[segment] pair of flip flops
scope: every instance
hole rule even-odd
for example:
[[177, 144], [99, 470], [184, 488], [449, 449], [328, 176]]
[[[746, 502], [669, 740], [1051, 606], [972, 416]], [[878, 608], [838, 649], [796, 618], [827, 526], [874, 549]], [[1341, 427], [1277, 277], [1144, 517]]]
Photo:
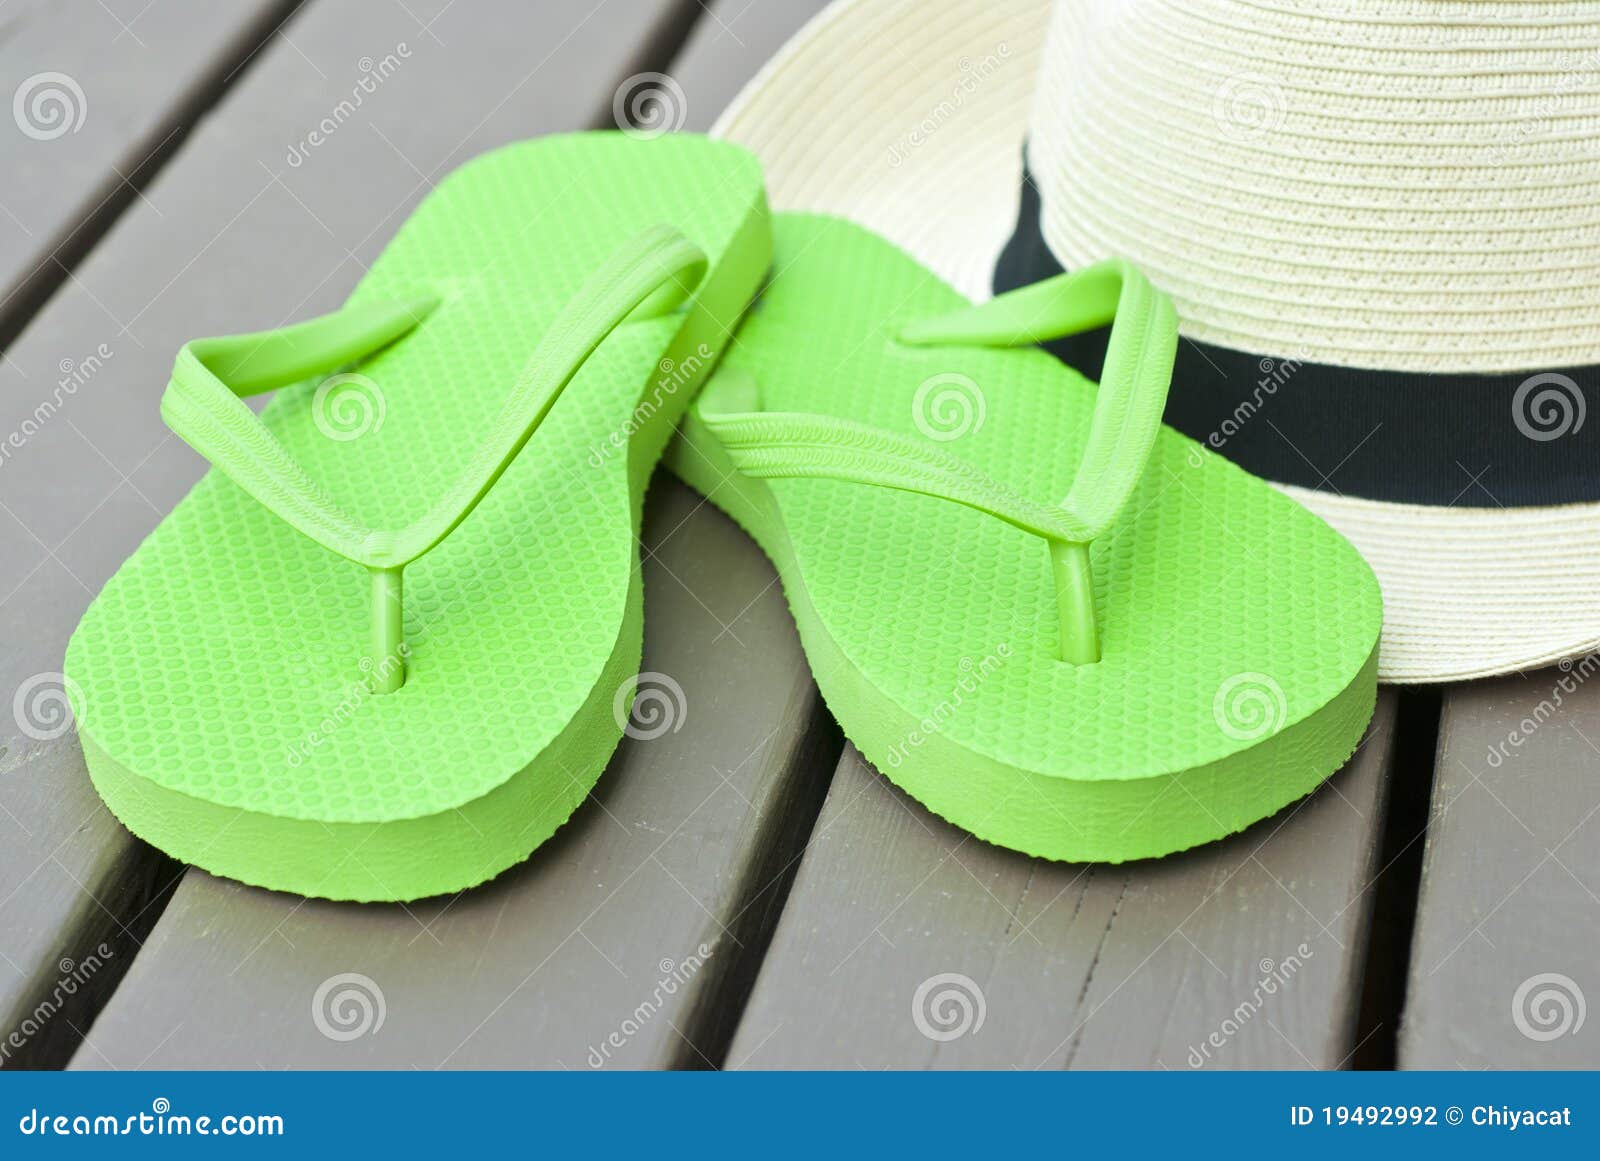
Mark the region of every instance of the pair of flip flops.
[[[79, 692], [79, 731], [93, 783], [128, 829], [183, 861], [256, 885], [342, 900], [404, 900], [471, 887], [525, 858], [583, 802], [618, 743], [642, 640], [637, 538], [644, 488], [659, 459], [738, 521], [776, 562], [819, 686], [846, 733], [885, 774], [938, 813], [989, 841], [1055, 859], [1116, 861], [1161, 855], [1229, 834], [1303, 795], [1336, 770], [1358, 743], [1373, 706], [1380, 605], [1375, 579], [1345, 540], [1280, 494], [1159, 424], [1178, 335], [1171, 305], [1126, 263], [1109, 262], [974, 306], [893, 245], [844, 219], [767, 212], [758, 161], [736, 146], [685, 134], [648, 141], [598, 132], [520, 143], [467, 164], [428, 196], [338, 312], [276, 331], [188, 343], [161, 404], [166, 422], [215, 465], [105, 586], [74, 634], [64, 667]], [[1109, 323], [1109, 351], [1098, 387], [1031, 344]], [[241, 398], [278, 389], [259, 417]]]

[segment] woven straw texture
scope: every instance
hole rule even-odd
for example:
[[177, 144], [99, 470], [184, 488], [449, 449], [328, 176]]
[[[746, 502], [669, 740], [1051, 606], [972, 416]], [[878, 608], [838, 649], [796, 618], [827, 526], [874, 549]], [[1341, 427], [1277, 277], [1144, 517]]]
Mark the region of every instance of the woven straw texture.
[[1053, 10], [1036, 94], [1029, 151], [1043, 201], [1045, 238], [1068, 269], [1115, 252], [1130, 257], [1175, 300], [1188, 337], [1244, 351], [1341, 365], [1424, 372], [1529, 370], [1600, 362], [1600, 3], [1369, 1], [1327, 4], [1270, 0], [1063, 0]]

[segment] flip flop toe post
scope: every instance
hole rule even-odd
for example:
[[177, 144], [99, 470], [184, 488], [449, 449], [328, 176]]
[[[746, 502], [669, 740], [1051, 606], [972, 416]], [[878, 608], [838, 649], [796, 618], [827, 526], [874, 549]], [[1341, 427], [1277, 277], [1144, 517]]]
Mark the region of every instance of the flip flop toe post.
[[[645, 482], [683, 411], [767, 272], [771, 240], [758, 164], [740, 148], [682, 134], [645, 142], [614, 134], [581, 134], [522, 143], [476, 159], [443, 181], [406, 222], [341, 310], [282, 330], [188, 343], [161, 404], [165, 421], [215, 465], [105, 586], [77, 628], [66, 657], [90, 776], [110, 808], [135, 833], [183, 861], [252, 884], [344, 900], [408, 899], [466, 888], [523, 859], [571, 815], [601, 773], [623, 730], [616, 703], [638, 665], [642, 620], [636, 537]], [[277, 388], [259, 419], [241, 398]]]

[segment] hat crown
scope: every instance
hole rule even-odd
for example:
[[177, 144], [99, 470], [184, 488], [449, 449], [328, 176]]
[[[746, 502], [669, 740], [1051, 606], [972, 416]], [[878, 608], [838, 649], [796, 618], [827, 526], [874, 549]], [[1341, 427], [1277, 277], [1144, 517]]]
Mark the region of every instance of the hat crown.
[[1028, 160], [1041, 192], [1043, 237], [1068, 269], [1114, 254], [1131, 258], [1174, 298], [1188, 336], [1243, 351], [1345, 365], [1423, 371], [1502, 371], [1600, 362], [1600, 3], [1378, 0], [1339, 4], [1265, 0], [1058, 0], [1052, 13], [1032, 114]]

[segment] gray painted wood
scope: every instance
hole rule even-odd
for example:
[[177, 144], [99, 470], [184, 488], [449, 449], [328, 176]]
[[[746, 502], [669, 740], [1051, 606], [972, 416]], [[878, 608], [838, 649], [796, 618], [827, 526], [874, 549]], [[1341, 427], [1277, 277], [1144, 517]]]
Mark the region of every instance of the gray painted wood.
[[13, 114], [0, 128], [0, 169], [7, 177], [0, 195], [0, 334], [12, 334], [121, 207], [136, 196], [135, 186], [159, 159], [291, 7], [285, 0], [251, 0], [230, 4], [185, 0], [151, 4], [141, 0], [13, 0], [0, 9], [0, 90]]
[[1380, 841], [1384, 768], [1391, 752], [1394, 700], [1387, 691], [1357, 758], [1314, 795], [1229, 840], [1157, 861], [1114, 866], [1044, 863], [981, 842], [923, 810], [847, 748], [728, 1058], [729, 1067], [1047, 1067], [1337, 1067], [1354, 1050], [1358, 982]]
[[809, 20], [828, 6], [828, 0], [718, 0], [707, 5], [669, 71], [684, 91], [687, 116], [684, 128], [706, 132], [717, 116], [766, 62]]
[[1600, 743], [1600, 661], [1588, 657], [1568, 669], [1554, 668], [1459, 686], [1446, 692], [1400, 1047], [1402, 1068], [1600, 1068], [1600, 1013], [1586, 1010], [1600, 1001]]
[[91, 413], [89, 381], [114, 376], [106, 360], [132, 343], [85, 294], [74, 324], [70, 306], [13, 343], [48, 291], [62, 281], [149, 176], [289, 7], [280, 0], [219, 5], [190, 0], [162, 3], [16, 0], [0, 11], [0, 79], [8, 99], [22, 94], [23, 112], [0, 131], [0, 339], [7, 347], [0, 371], [0, 526], [7, 544], [0, 560], [0, 879], [0, 1066], [62, 1064], [96, 1006], [122, 972], [175, 869], [127, 841], [86, 786], [76, 741], [59, 717], [61, 652], [86, 601], [115, 560], [80, 523], [121, 479], [71, 428]]
[[[281, 1066], [355, 1067], [705, 1065], [719, 1062], [837, 753], [770, 566], [740, 532], [678, 484], [661, 480], [646, 511], [646, 668], [668, 674], [683, 687], [687, 729], [623, 746], [592, 800], [530, 863], [465, 896], [404, 907], [363, 907], [304, 901], [188, 872], [131, 971], [76, 1056], [75, 1067]], [[497, 141], [608, 115], [618, 72], [639, 65], [651, 22], [667, 10], [615, 2], [606, 22], [578, 23], [571, 4], [524, 12], [516, 30], [450, 8], [435, 27], [443, 46], [422, 43], [371, 104], [372, 127], [349, 125], [289, 175], [266, 150], [294, 140], [306, 110], [283, 107], [279, 95], [294, 84], [311, 85], [313, 110], [331, 98], [294, 54], [277, 47], [172, 167], [170, 194], [215, 219], [245, 204], [246, 223], [227, 230], [183, 279], [186, 298], [242, 267], [244, 301], [211, 306], [221, 317], [182, 332], [259, 324], [263, 311], [308, 313], [334, 303], [361, 271], [337, 260], [346, 246], [367, 256], [396, 225], [431, 175]], [[296, 24], [295, 41], [332, 77], [338, 62], [410, 33], [397, 7], [384, 27], [328, 4]], [[382, 996], [383, 1023], [349, 1039], [337, 1019]], [[686, 90], [734, 63], [721, 51], [675, 70]], [[512, 109], [461, 142], [462, 127], [509, 92]], [[202, 173], [238, 174], [218, 198], [201, 196]], [[561, 46], [528, 78], [527, 45]], [[170, 471], [192, 479], [187, 456]], [[305, 234], [278, 239], [291, 222]]]

